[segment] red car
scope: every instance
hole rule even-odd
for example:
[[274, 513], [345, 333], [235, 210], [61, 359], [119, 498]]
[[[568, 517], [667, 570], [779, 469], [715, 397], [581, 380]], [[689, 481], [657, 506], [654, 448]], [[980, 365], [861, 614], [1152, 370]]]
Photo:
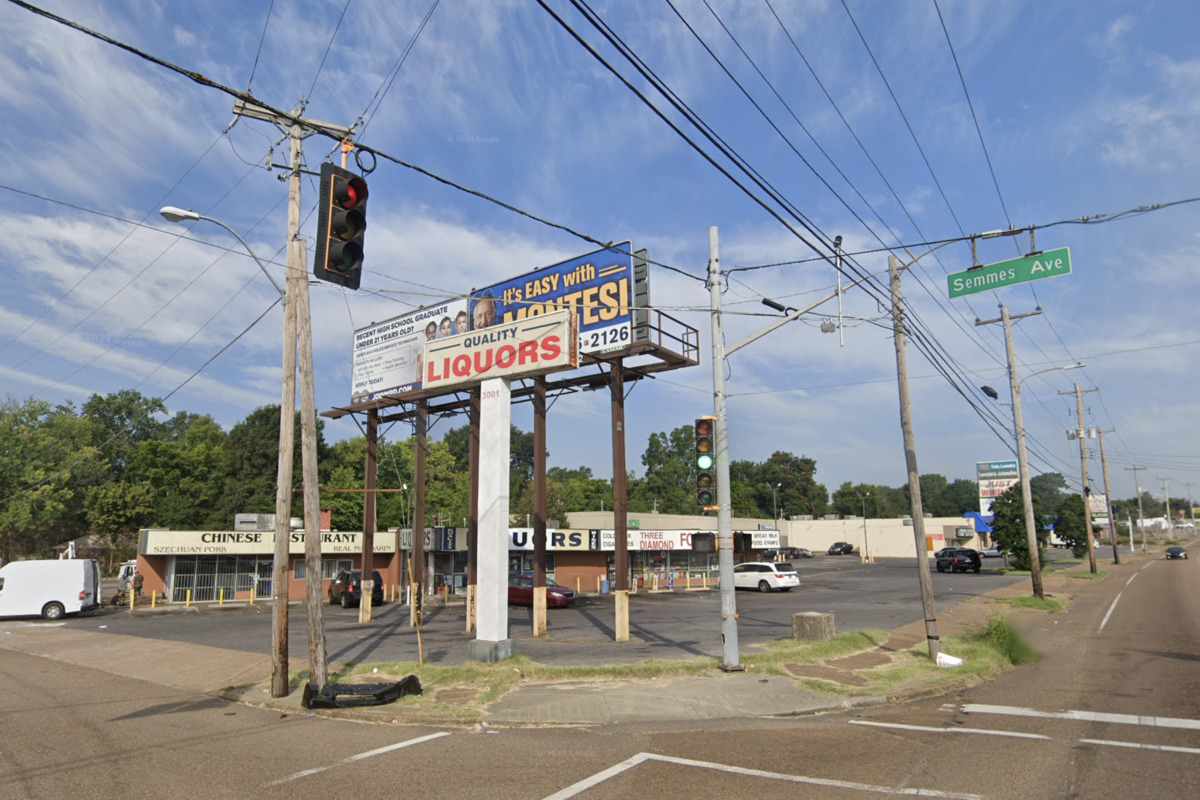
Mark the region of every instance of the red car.
[[[533, 606], [533, 575], [515, 575], [510, 577], [508, 591], [508, 604]], [[546, 588], [546, 607], [565, 607], [573, 605], [576, 599], [576, 595], [574, 591], [558, 585], [547, 583]]]

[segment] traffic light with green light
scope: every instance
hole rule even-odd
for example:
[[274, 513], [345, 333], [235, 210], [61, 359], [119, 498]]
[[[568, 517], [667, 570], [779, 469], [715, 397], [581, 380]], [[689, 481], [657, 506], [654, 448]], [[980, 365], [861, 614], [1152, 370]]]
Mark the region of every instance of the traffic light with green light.
[[318, 219], [313, 273], [316, 278], [353, 289], [359, 288], [364, 254], [364, 237], [366, 226], [366, 203], [369, 191], [364, 179], [329, 162], [322, 164], [318, 204]]

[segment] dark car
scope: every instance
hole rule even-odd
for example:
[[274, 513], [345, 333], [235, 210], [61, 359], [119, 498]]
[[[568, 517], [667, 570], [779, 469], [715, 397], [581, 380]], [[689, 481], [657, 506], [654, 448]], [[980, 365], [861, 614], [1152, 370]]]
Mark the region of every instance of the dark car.
[[1184, 548], [1177, 546], [1172, 546], [1167, 548], [1165, 556], [1168, 559], [1187, 559], [1188, 557], [1186, 550]]
[[[509, 579], [508, 600], [509, 605], [533, 605], [533, 575], [511, 575]], [[551, 583], [546, 583], [546, 607], [566, 607], [574, 604], [577, 596], [573, 590]]]
[[808, 549], [801, 547], [788, 546], [780, 548], [777, 554], [785, 559], [810, 558], [814, 556]]
[[982, 560], [977, 551], [969, 548], [943, 548], [936, 557], [936, 568], [938, 572], [944, 572], [948, 569], [952, 572], [961, 572], [972, 571], [978, 574], [981, 570]]
[[[329, 602], [333, 604], [340, 603], [343, 608], [358, 606], [361, 602], [361, 584], [362, 576], [360, 571], [341, 571], [335, 577], [328, 589]], [[372, 596], [372, 604], [378, 606], [383, 605], [383, 581], [378, 571], [373, 571], [372, 576], [373, 583]]]
[[846, 542], [834, 542], [828, 549], [827, 554], [832, 555], [853, 554], [854, 550], [854, 546], [850, 543]]

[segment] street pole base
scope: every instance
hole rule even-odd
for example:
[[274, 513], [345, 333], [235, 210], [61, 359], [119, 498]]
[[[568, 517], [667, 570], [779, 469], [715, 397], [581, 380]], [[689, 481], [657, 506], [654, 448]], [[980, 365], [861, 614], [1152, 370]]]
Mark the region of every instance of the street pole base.
[[468, 643], [468, 660], [486, 663], [495, 663], [513, 656], [514, 652], [513, 640], [509, 639], [498, 641], [489, 641], [476, 639]]
[[745, 666], [741, 664], [737, 664], [731, 665], [722, 664], [718, 666], [722, 671], [727, 672], [741, 672], [745, 671]]

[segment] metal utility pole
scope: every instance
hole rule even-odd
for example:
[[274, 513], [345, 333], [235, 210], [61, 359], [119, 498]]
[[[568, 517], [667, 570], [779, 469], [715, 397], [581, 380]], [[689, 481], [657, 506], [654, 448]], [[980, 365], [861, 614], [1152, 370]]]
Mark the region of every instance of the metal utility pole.
[[1156, 478], [1162, 481], [1164, 486], [1164, 502], [1165, 504], [1164, 517], [1166, 529], [1165, 531], [1168, 538], [1172, 536], [1173, 527], [1171, 517], [1171, 512], [1169, 500], [1168, 478], [1161, 478]]
[[1135, 486], [1139, 512], [1139, 529], [1141, 537], [1141, 548], [1144, 553], [1146, 549], [1145, 530], [1144, 515], [1142, 499], [1142, 491], [1137, 473], [1147, 468], [1138, 465], [1133, 467], [1125, 467], [1126, 471], [1135, 471]]
[[889, 273], [891, 294], [901, 422], [906, 463], [907, 467], [914, 540], [929, 656], [936, 662], [940, 647], [929, 565], [928, 552], [924, 530], [924, 517], [920, 491], [919, 474], [911, 416], [905, 348], [905, 339], [900, 290], [899, 263], [895, 256], [889, 254]]
[[1112, 539], [1112, 547], [1114, 563], [1120, 565], [1120, 560], [1117, 541], [1117, 527], [1112, 505], [1112, 497], [1110, 493], [1103, 438], [1105, 431], [1099, 429], [1098, 436], [1106, 505], [1109, 521], [1110, 532]]
[[729, 472], [727, 412], [724, 378], [725, 354], [721, 311], [718, 235], [716, 226], [709, 228], [709, 256], [707, 270], [707, 278], [710, 295], [714, 408], [716, 420], [714, 442], [716, 451], [715, 466], [718, 504], [717, 523], [717, 542], [722, 624], [722, 657], [720, 668], [726, 671], [740, 671], [745, 669], [739, 660], [738, 636], [735, 591], [733, 580], [733, 540]]
[[867, 519], [865, 507], [866, 498], [869, 497], [869, 492], [864, 494], [859, 495], [862, 505], [863, 527], [864, 543], [863, 560], [870, 563], [869, 541], [867, 527]]
[[1017, 377], [1015, 353], [1013, 344], [1011, 324], [1012, 320], [1040, 314], [1040, 309], [1013, 317], [1005, 306], [1001, 304], [1002, 317], [998, 320], [976, 321], [977, 326], [1002, 321], [1005, 334], [1010, 390], [1012, 398], [1014, 426], [1017, 443], [1018, 466], [1023, 498], [1023, 513], [1030, 560], [1032, 589], [1034, 597], [1043, 598], [1044, 592], [1033, 504], [1020, 397], [1020, 382]]
[[[1089, 504], [1090, 491], [1087, 470], [1086, 431], [1083, 424], [1081, 391], [1079, 386], [1076, 382], [1073, 392], [1059, 392], [1060, 396], [1074, 394], [1077, 402], [1077, 408], [1078, 426], [1077, 431], [1080, 448], [1082, 483], [1082, 494], [1084, 501], [1084, 516], [1089, 558], [1090, 572], [1094, 574], [1097, 572], [1095, 549]], [[1091, 389], [1086, 392], [1097, 391], [1096, 389]]]

